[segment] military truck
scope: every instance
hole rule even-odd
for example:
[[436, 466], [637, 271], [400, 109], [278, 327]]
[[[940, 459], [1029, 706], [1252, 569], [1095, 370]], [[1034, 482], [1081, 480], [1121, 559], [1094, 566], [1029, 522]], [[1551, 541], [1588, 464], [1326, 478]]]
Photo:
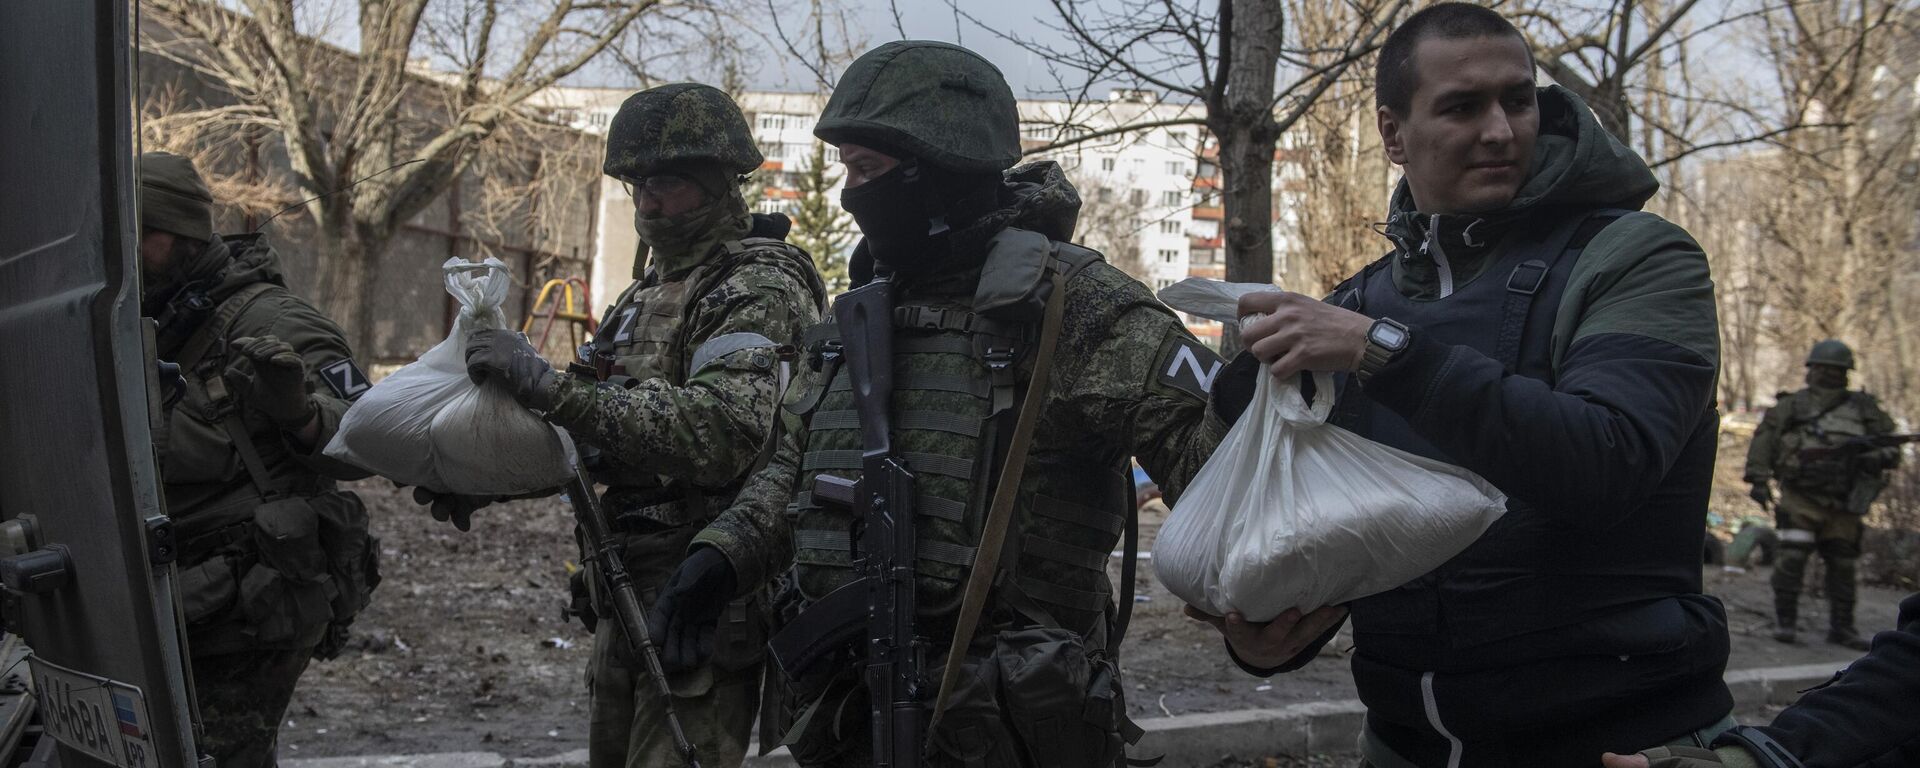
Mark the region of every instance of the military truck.
[[131, 0], [33, 0], [7, 4], [0, 27], [0, 557], [0, 622], [7, 631], [0, 668], [0, 752], [16, 765], [201, 767], [193, 737], [193, 707], [183, 660], [184, 639], [173, 591], [174, 541], [159, 489], [153, 446], [161, 391], [150, 331], [139, 312], [134, 168], [137, 153], [132, 94], [134, 60]]

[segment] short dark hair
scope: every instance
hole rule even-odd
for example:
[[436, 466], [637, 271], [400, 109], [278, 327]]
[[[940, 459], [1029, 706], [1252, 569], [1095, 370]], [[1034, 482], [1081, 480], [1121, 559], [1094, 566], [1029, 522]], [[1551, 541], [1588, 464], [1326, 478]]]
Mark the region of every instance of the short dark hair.
[[1409, 111], [1413, 95], [1418, 85], [1418, 74], [1414, 69], [1413, 57], [1418, 43], [1428, 38], [1455, 39], [1509, 35], [1526, 41], [1519, 29], [1496, 11], [1467, 2], [1443, 2], [1416, 12], [1391, 33], [1380, 50], [1375, 71], [1376, 106], [1384, 106], [1402, 116]]

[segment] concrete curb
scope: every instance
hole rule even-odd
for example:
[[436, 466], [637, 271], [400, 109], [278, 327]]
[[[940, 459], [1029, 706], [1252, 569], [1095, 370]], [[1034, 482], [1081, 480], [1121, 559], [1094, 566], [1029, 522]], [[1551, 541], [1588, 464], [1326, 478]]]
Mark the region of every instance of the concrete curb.
[[[1141, 755], [1166, 755], [1162, 768], [1213, 764], [1228, 756], [1247, 758], [1279, 754], [1291, 755], [1354, 751], [1362, 727], [1365, 709], [1358, 699], [1299, 703], [1277, 708], [1189, 714], [1139, 721], [1147, 733], [1132, 752]], [[578, 749], [546, 757], [510, 758], [492, 752], [461, 752], [279, 760], [282, 768], [584, 768], [587, 764], [587, 750]], [[1733, 671], [1725, 676], [1739, 713], [1752, 713], [1768, 706], [1784, 705], [1797, 699], [1800, 691], [1824, 683], [1846, 665], [1846, 661], [1830, 663]], [[751, 757], [758, 748], [750, 747], [747, 768], [792, 768], [796, 765], [784, 747], [764, 757]]]

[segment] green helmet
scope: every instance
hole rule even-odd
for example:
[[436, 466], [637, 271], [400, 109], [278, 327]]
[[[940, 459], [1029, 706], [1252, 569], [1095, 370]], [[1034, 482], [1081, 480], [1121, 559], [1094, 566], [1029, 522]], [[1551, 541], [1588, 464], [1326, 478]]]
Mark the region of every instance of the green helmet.
[[705, 84], [681, 83], [661, 86], [636, 93], [624, 102], [609, 126], [604, 173], [617, 178], [642, 177], [692, 165], [717, 166], [732, 174], [745, 174], [759, 168], [764, 159], [738, 106], [723, 92]]
[[956, 45], [929, 41], [894, 41], [869, 51], [851, 64], [836, 86], [813, 133], [823, 140], [836, 145], [849, 141], [876, 144], [878, 149], [900, 150], [938, 167], [961, 173], [1001, 172], [1013, 166], [1021, 155], [1018, 116], [1014, 97], [1002, 73], [978, 54]]
[[1805, 361], [1805, 365], [1829, 365], [1852, 370], [1855, 366], [1853, 352], [1845, 343], [1834, 339], [1828, 339], [1816, 343], [1812, 348]]

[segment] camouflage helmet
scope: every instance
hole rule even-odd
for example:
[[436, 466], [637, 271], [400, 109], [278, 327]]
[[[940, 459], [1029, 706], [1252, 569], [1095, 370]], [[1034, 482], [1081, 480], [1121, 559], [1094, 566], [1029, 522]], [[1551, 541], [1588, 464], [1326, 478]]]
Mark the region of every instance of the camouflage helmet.
[[1827, 339], [1814, 344], [1806, 359], [1805, 364], [1809, 366], [1814, 365], [1827, 365], [1850, 369], [1855, 367], [1853, 352], [1845, 343], [1835, 339]]
[[625, 100], [610, 124], [603, 173], [618, 178], [645, 177], [688, 165], [714, 165], [732, 174], [745, 174], [759, 168], [764, 159], [739, 108], [724, 92], [710, 86], [690, 82], [660, 86], [637, 93]]
[[996, 173], [1012, 167], [1021, 155], [1016, 101], [1002, 73], [978, 54], [956, 45], [929, 41], [894, 41], [867, 52], [849, 66], [831, 96], [813, 133], [823, 140], [836, 145], [849, 141], [905, 152], [938, 167], [961, 173]]

